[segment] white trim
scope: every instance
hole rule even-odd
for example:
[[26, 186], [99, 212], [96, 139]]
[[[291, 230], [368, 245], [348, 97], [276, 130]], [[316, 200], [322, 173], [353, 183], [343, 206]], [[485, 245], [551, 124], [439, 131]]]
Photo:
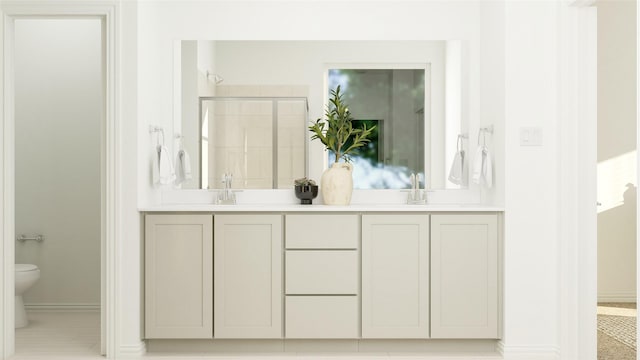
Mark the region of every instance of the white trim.
[[43, 311], [52, 312], [95, 312], [100, 311], [101, 307], [99, 303], [67, 303], [63, 304], [45, 303], [40, 303], [36, 304], [25, 304], [25, 310], [32, 312], [39, 312]]
[[598, 294], [597, 301], [606, 303], [607, 302], [614, 302], [636, 303], [636, 292], [619, 292], [617, 293], [608, 293]]
[[503, 358], [506, 360], [560, 360], [560, 351], [558, 347], [553, 345], [545, 346], [517, 346], [508, 345], [503, 347]]
[[574, 0], [570, 2], [571, 7], [572, 6], [579, 7], [586, 7], [595, 6], [597, 1], [598, 0]]
[[560, 196], [557, 204], [561, 221], [558, 229], [559, 247], [558, 269], [560, 274], [558, 308], [559, 354], [562, 359], [595, 360], [597, 355], [596, 340], [596, 265], [597, 260], [596, 221], [596, 139], [597, 118], [596, 103], [597, 94], [596, 41], [597, 22], [596, 9], [575, 2], [566, 6], [560, 5], [558, 53], [558, 81], [560, 85], [558, 114], [559, 124], [558, 148], [560, 157], [558, 187]]
[[559, 354], [562, 359], [595, 360], [597, 356], [596, 320], [597, 282], [596, 264], [597, 260], [596, 170], [597, 116], [596, 102], [597, 96], [597, 69], [596, 64], [597, 20], [595, 7], [582, 6], [590, 2], [575, 2], [569, 6], [560, 6], [558, 53], [558, 74], [560, 87], [559, 100], [559, 125], [558, 148], [560, 157], [558, 187], [560, 196], [557, 204], [561, 221], [558, 229], [559, 247], [559, 258], [558, 267], [560, 278], [558, 291], [560, 295], [558, 304]]
[[[636, 143], [636, 154], [640, 148], [640, 71], [640, 46], [640, 27], [637, 25], [640, 24], [640, 7], [636, 1], [636, 63], [636, 112], [637, 110], [636, 119], [637, 134]], [[637, 290], [640, 283], [640, 267], [636, 265], [636, 301], [638, 300], [638, 294]], [[637, 250], [636, 259], [636, 264], [638, 259], [640, 259], [640, 247], [637, 245], [640, 244], [640, 232], [636, 231], [636, 246]], [[640, 317], [636, 317], [636, 339], [640, 339]], [[636, 206], [636, 211], [637, 215], [636, 224], [636, 229], [639, 222], [640, 224], [640, 212], [637, 212], [637, 204]], [[637, 173], [636, 178], [636, 188], [640, 183], [640, 173]], [[640, 169], [640, 156], [636, 156], [638, 167], [635, 169]], [[636, 205], [640, 199], [640, 193], [637, 193]]]
[[13, 282], [14, 244], [14, 174], [14, 146], [13, 85], [11, 59], [11, 44], [13, 37], [13, 19], [17, 17], [41, 16], [52, 17], [99, 17], [103, 19], [104, 28], [105, 90], [105, 118], [103, 122], [103, 142], [101, 146], [103, 175], [102, 196], [102, 249], [101, 253], [103, 293], [103, 309], [105, 313], [102, 323], [106, 346], [105, 351], [108, 358], [116, 358], [119, 340], [116, 336], [119, 316], [117, 280], [120, 272], [117, 253], [118, 229], [117, 214], [119, 187], [119, 180], [116, 173], [121, 164], [118, 160], [119, 102], [116, 97], [120, 85], [117, 48], [119, 36], [119, 1], [107, 1], [93, 2], [77, 0], [69, 1], [41, 1], [24, 2], [18, 1], [4, 1], [1, 7], [3, 39], [2, 52], [3, 69], [2, 73], [4, 86], [2, 94], [3, 116], [1, 120], [4, 136], [0, 143], [0, 153], [2, 176], [0, 180], [2, 207], [0, 211], [0, 226], [2, 230], [2, 257], [4, 266], [0, 268], [0, 277], [3, 294], [0, 298], [0, 323], [4, 324], [1, 335], [0, 352], [3, 358], [7, 358], [14, 353], [14, 286]]
[[106, 117], [105, 126], [105, 152], [102, 158], [106, 171], [103, 188], [103, 205], [105, 210], [103, 221], [104, 235], [102, 262], [104, 270], [102, 277], [104, 284], [102, 329], [104, 330], [102, 350], [108, 358], [116, 358], [119, 343], [118, 330], [118, 319], [122, 316], [119, 311], [118, 294], [118, 283], [120, 264], [118, 255], [119, 225], [117, 221], [118, 207], [119, 183], [117, 173], [120, 165], [118, 149], [120, 109], [118, 98], [120, 83], [119, 79], [120, 71], [117, 60], [121, 54], [116, 52], [119, 36], [119, 16], [115, 16], [119, 8], [115, 4], [104, 10], [105, 22], [105, 57], [106, 61], [105, 72], [105, 113]]
[[1, 270], [2, 288], [0, 323], [4, 324], [2, 331], [2, 340], [0, 354], [5, 358], [13, 354], [14, 350], [15, 335], [14, 322], [14, 240], [14, 191], [15, 187], [13, 176], [15, 172], [13, 151], [14, 147], [14, 123], [6, 119], [13, 119], [13, 92], [9, 89], [13, 89], [12, 63], [5, 49], [12, 48], [13, 23], [3, 10], [2, 22], [3, 40], [2, 54], [3, 68], [2, 74], [4, 86], [2, 90], [3, 116], [2, 126], [4, 135], [0, 148], [2, 163], [2, 205], [1, 222], [3, 239], [8, 239], [2, 243], [2, 258], [4, 266]]
[[[636, 142], [636, 155], [640, 146], [640, 69], [640, 49], [640, 25], [640, 7], [636, 1], [636, 63], [637, 61], [636, 70], [636, 112], [637, 110], [636, 119], [637, 135]], [[636, 303], [638, 299], [637, 289], [639, 289], [640, 283], [640, 267], [636, 265]], [[640, 244], [640, 232], [636, 231], [636, 246], [637, 250], [636, 259], [640, 259], [640, 247], [637, 245]], [[637, 328], [636, 339], [640, 339], [640, 317], [637, 317], [636, 326]], [[636, 229], [639, 222], [640, 224], [640, 212], [636, 211], [637, 215], [636, 224]], [[635, 169], [640, 169], [640, 156], [636, 156], [638, 167]], [[636, 186], [640, 183], [640, 173], [637, 173]], [[640, 199], [640, 193], [637, 193], [636, 205]]]
[[578, 192], [575, 211], [578, 215], [576, 238], [578, 259], [576, 276], [578, 287], [576, 302], [567, 304], [567, 308], [561, 310], [577, 309], [577, 319], [575, 324], [577, 337], [577, 359], [592, 360], [597, 359], [597, 195], [597, 53], [597, 10], [594, 6], [578, 9], [578, 59], [578, 77], [576, 92], [578, 96], [578, 109], [574, 134], [577, 134], [577, 154], [578, 172], [574, 174]]
[[143, 341], [141, 341], [137, 344], [125, 345], [121, 345], [119, 349], [119, 357], [126, 358], [134, 358], [143, 356], [146, 352], [146, 343]]

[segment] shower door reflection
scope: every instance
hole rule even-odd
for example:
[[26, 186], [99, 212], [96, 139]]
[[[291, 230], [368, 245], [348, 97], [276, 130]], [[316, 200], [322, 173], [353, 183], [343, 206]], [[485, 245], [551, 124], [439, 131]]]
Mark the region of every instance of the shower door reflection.
[[256, 189], [291, 188], [294, 179], [305, 176], [306, 172], [305, 140], [308, 115], [306, 98], [200, 97], [200, 112], [202, 117], [201, 134], [201, 188], [206, 189], [221, 188], [221, 179], [225, 173], [233, 173], [232, 187], [238, 189]]

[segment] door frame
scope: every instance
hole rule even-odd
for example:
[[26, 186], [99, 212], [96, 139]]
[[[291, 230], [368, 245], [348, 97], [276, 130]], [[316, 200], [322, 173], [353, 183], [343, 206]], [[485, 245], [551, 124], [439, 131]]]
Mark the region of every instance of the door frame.
[[117, 282], [119, 271], [117, 256], [118, 225], [117, 210], [119, 203], [118, 192], [120, 181], [116, 176], [117, 170], [121, 165], [117, 155], [117, 135], [119, 130], [118, 115], [121, 107], [117, 98], [120, 72], [117, 60], [118, 38], [118, 5], [115, 1], [96, 3], [89, 3], [85, 1], [74, 1], [62, 3], [53, 3], [48, 1], [23, 3], [19, 1], [5, 1], [0, 9], [0, 37], [3, 42], [0, 48], [0, 62], [3, 85], [0, 89], [1, 125], [4, 133], [0, 140], [0, 200], [2, 204], [0, 211], [0, 230], [2, 234], [2, 243], [0, 250], [3, 266], [0, 266], [0, 324], [4, 324], [0, 329], [0, 358], [6, 359], [15, 353], [14, 305], [15, 219], [14, 215], [15, 203], [15, 129], [13, 65], [14, 19], [21, 18], [98, 18], [102, 21], [103, 53], [104, 109], [101, 124], [101, 352], [109, 358], [115, 358], [118, 349], [117, 326]]
[[560, 104], [558, 108], [559, 130], [559, 172], [558, 187], [561, 191], [557, 203], [561, 220], [558, 230], [559, 272], [559, 331], [558, 358], [595, 360], [597, 356], [597, 321], [596, 317], [597, 299], [597, 187], [597, 72], [597, 11], [594, 0], [570, 0], [568, 4], [561, 6], [561, 19], [558, 46], [558, 72]]

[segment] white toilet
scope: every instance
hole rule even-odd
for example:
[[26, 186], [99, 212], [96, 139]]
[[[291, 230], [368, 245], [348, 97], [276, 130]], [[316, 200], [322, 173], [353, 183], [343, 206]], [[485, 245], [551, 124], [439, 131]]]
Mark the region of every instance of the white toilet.
[[23, 294], [26, 291], [40, 278], [40, 271], [36, 265], [28, 264], [15, 264], [15, 327], [18, 328], [24, 327], [28, 325], [28, 321], [24, 307]]

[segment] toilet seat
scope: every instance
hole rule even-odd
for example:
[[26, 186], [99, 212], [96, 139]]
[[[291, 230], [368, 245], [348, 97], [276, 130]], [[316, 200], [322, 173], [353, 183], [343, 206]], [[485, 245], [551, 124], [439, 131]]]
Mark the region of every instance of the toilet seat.
[[38, 270], [38, 268], [36, 265], [30, 264], [15, 264], [15, 271], [18, 272], [26, 272]]

